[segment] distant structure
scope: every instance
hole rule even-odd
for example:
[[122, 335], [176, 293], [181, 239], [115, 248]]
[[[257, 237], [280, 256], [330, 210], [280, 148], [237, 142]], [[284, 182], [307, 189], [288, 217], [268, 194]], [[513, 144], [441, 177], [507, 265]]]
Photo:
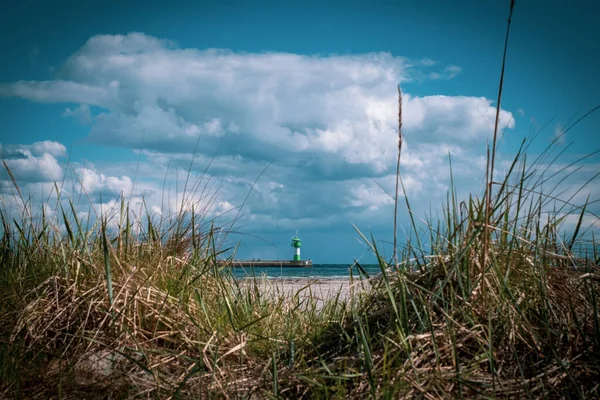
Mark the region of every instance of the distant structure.
[[[294, 249], [294, 255], [292, 260], [233, 260], [230, 264], [234, 267], [281, 267], [279, 268], [288, 267], [312, 267], [313, 263], [311, 259], [302, 262], [300, 250], [302, 243], [296, 231], [296, 235], [291, 239], [291, 245]], [[219, 260], [218, 262], [222, 265], [226, 264], [226, 260]]]
[[296, 235], [292, 239], [291, 245], [295, 250], [293, 258], [293, 261], [301, 261], [300, 250], [302, 244], [301, 239], [297, 236], [297, 232]]

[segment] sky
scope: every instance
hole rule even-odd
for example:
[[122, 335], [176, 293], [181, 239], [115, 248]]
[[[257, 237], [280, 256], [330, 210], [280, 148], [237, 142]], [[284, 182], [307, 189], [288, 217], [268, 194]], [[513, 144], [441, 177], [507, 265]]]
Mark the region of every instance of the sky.
[[[238, 258], [291, 258], [290, 239], [297, 231], [303, 241], [302, 256], [318, 263], [347, 263], [372, 257], [353, 226], [374, 237], [388, 256], [393, 235], [393, 200], [397, 143], [397, 84], [403, 90], [403, 129], [402, 178], [417, 221], [438, 215], [450, 184], [448, 157], [451, 153], [453, 177], [460, 197], [481, 193], [485, 176], [485, 149], [492, 137], [509, 1], [297, 1], [150, 1], [94, 2], [22, 0], [2, 9], [0, 26], [0, 153], [24, 192], [38, 207], [53, 196], [54, 181], [60, 183], [62, 199], [71, 195], [81, 216], [118, 206], [121, 193], [133, 204], [144, 202], [153, 215], [170, 215], [182, 205], [202, 211], [208, 220], [238, 219], [225, 244], [238, 245]], [[523, 139], [535, 137], [528, 149], [532, 160], [555, 140], [559, 157], [548, 171], [556, 171], [589, 153], [563, 184], [557, 198], [583, 203], [588, 196], [592, 203], [585, 218], [586, 234], [600, 234], [599, 182], [594, 177], [600, 170], [600, 132], [600, 111], [594, 112], [565, 133], [564, 128], [600, 104], [600, 39], [600, 4], [594, 1], [517, 1], [512, 22], [500, 115], [501, 139], [498, 146], [498, 174], [506, 170]], [[18, 202], [6, 171], [0, 174], [1, 206], [18, 209]], [[403, 198], [399, 211], [399, 241], [406, 240], [411, 227]], [[565, 220], [567, 231], [578, 218], [571, 216]]]

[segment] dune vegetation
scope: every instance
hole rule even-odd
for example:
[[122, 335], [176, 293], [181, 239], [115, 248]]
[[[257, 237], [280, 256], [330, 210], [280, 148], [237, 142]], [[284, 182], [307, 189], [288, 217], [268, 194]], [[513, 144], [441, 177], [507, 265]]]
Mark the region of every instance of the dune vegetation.
[[[400, 200], [401, 212], [408, 212], [413, 222], [411, 238], [389, 260], [381, 255], [374, 239], [357, 231], [378, 258], [381, 274], [350, 277], [359, 286], [368, 283], [359, 296], [333, 296], [323, 303], [295, 293], [265, 294], [258, 279], [240, 283], [217, 261], [230, 249], [220, 248], [216, 235], [224, 230], [195, 207], [184, 207], [176, 215], [157, 218], [148, 212], [135, 213], [124, 197], [113, 216], [91, 213], [83, 220], [77, 206], [56, 187], [56, 198], [40, 206], [24, 194], [5, 163], [5, 169], [21, 202], [19, 217], [1, 208], [0, 269], [0, 397], [20, 399], [215, 398], [295, 398], [318, 399], [365, 398], [389, 399], [508, 398], [600, 398], [600, 258], [596, 241], [585, 241], [583, 219], [592, 216], [587, 205], [561, 201], [555, 193], [574, 169], [565, 167], [554, 173], [547, 172], [561, 153], [555, 142], [531, 161], [528, 157], [530, 138], [525, 138], [510, 167], [500, 173], [494, 168], [498, 125], [489, 151], [485, 193], [460, 199], [452, 185], [440, 218], [425, 217], [426, 230], [422, 231], [407, 196]], [[402, 105], [400, 92], [397, 194], [401, 189]], [[578, 223], [568, 235], [559, 229], [570, 214]], [[502, 81], [497, 106], [500, 110]]]

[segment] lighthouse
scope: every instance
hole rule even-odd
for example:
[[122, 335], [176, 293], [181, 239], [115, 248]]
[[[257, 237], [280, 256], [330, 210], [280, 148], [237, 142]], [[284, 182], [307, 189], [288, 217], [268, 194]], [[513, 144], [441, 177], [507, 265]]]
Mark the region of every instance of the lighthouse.
[[293, 261], [299, 261], [301, 260], [300, 253], [301, 244], [301, 240], [297, 235], [292, 238], [291, 246], [295, 248], [294, 254]]

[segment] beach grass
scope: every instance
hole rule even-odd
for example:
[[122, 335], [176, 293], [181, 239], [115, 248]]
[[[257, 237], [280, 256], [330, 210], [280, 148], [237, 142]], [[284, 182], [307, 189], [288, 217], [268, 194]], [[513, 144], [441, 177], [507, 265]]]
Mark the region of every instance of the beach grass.
[[[347, 288], [337, 288], [323, 296], [314, 283], [286, 288], [263, 278], [236, 279], [216, 260], [228, 252], [216, 238], [227, 230], [206, 217], [205, 206], [183, 206], [176, 215], [157, 218], [143, 207], [137, 213], [124, 198], [113, 212], [82, 218], [73, 199], [63, 197], [38, 207], [24, 195], [5, 163], [6, 170], [20, 204], [18, 211], [0, 208], [1, 228], [0, 246], [0, 397], [29, 399], [186, 398], [427, 399], [472, 398], [598, 398], [600, 394], [600, 279], [598, 245], [584, 241], [583, 219], [591, 214], [587, 204], [558, 203], [560, 208], [547, 207], [557, 199], [554, 189], [542, 189], [551, 181], [546, 172], [558, 149], [555, 142], [533, 161], [527, 160], [529, 142], [525, 141], [504, 173], [494, 172], [495, 134], [489, 159], [485, 194], [461, 199], [452, 185], [440, 219], [429, 218], [424, 232], [415, 221], [409, 197], [404, 193], [405, 207], [413, 222], [411, 239], [388, 260], [381, 253], [374, 238], [355, 229], [379, 260], [379, 276], [351, 276]], [[577, 224], [568, 237], [559, 229], [567, 215], [577, 215]], [[397, 196], [402, 187], [399, 154]], [[402, 134], [400, 109], [399, 149], [401, 153]], [[64, 195], [56, 184], [56, 198]], [[204, 188], [199, 182], [190, 187]]]

